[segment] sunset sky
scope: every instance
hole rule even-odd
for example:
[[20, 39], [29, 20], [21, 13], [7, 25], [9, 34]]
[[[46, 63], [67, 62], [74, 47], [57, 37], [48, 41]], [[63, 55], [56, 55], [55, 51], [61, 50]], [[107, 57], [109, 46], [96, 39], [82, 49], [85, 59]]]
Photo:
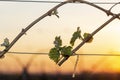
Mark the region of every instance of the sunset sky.
[[[53, 47], [53, 43], [55, 36], [61, 36], [61, 37], [63, 41], [63, 45], [69, 45], [69, 42], [73, 32], [76, 31], [77, 27], [79, 26], [82, 32], [82, 33], [87, 32], [91, 33], [111, 17], [112, 16], [109, 17], [103, 12], [93, 7], [89, 6], [85, 4], [66, 4], [58, 9], [59, 14], [60, 18], [59, 19], [55, 16], [49, 16], [45, 18], [31, 28], [27, 33], [27, 35], [23, 35], [17, 42], [10, 50], [11, 51], [26, 52], [39, 52], [48, 53], [51, 47], [52, 48]], [[9, 38], [10, 42], [16, 37], [19, 32], [37, 18], [42, 15], [46, 12], [53, 7], [59, 3], [35, 3], [29, 2], [31, 3], [25, 2], [8, 2], [0, 1], [0, 45], [6, 37]], [[88, 54], [120, 54], [120, 20], [116, 19], [108, 25], [102, 30], [94, 36], [94, 38], [93, 42], [89, 44], [85, 44], [77, 53]], [[79, 63], [77, 69], [78, 72], [85, 70], [101, 71], [120, 72], [120, 57], [116, 57], [86, 56], [80, 56]], [[34, 59], [29, 69], [29, 71], [33, 73], [46, 72], [46, 73], [51, 72], [72, 72], [75, 64], [76, 56], [72, 57], [67, 61], [60, 67], [58, 67], [52, 60], [51, 61], [47, 55], [34, 55]], [[7, 54], [4, 58], [0, 60], [0, 72], [21, 72], [23, 68], [29, 61], [33, 55], [11, 54]], [[97, 4], [106, 9], [110, 9], [113, 4]], [[112, 9], [112, 12], [116, 13], [120, 13], [120, 5], [118, 5]], [[100, 1], [103, 2], [120, 2], [120, 0], [103, 0], [105, 1]], [[80, 42], [78, 39], [74, 46], [77, 46]], [[99, 0], [86, 0], [88, 1], [95, 2], [99, 1], [100, 2]], [[0, 47], [0, 51], [1, 50], [5, 49], [2, 47]], [[63, 0], [59, 0], [60, 1], [65, 1]], [[58, 1], [58, 0], [54, 0], [54, 1]]]

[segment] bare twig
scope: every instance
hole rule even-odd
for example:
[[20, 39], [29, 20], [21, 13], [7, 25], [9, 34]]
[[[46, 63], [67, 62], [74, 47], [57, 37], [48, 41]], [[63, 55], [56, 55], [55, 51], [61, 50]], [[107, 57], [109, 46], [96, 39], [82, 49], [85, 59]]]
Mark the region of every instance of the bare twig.
[[77, 58], [75, 63], [74, 70], [72, 77], [74, 78], [75, 76], [75, 74], [77, 66], [79, 59], [79, 55], [77, 55]]
[[116, 6], [118, 4], [120, 4], [120, 2], [119, 2], [115, 4], [108, 10], [111, 12], [112, 8]]

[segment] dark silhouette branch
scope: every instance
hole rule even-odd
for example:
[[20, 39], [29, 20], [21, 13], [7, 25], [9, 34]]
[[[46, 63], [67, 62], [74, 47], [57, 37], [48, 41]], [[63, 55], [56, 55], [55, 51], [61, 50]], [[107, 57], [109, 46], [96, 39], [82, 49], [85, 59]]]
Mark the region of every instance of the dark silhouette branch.
[[11, 55], [10, 56], [16, 60], [18, 64], [22, 67], [23, 71], [22, 72], [22, 80], [28, 80], [28, 76], [29, 76], [28, 70], [31, 66], [33, 62], [36, 57], [36, 55], [33, 55], [26, 64], [26, 65], [23, 64], [19, 57]]

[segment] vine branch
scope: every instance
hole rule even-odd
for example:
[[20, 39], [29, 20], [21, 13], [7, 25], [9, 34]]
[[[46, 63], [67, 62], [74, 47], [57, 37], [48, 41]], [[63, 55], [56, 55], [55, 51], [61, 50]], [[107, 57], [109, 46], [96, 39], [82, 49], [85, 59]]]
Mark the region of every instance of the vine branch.
[[14, 39], [9, 45], [9, 46], [2, 51], [0, 53], [0, 57], [4, 56], [4, 54], [8, 52], [11, 48], [23, 35], [32, 27], [41, 20], [47, 16], [48, 16], [54, 11], [58, 8], [67, 3], [72, 2], [70, 1], [64, 1], [66, 2], [61, 2], [61, 3], [54, 7], [44, 14], [35, 20], [24, 29], [22, 29], [22, 30]]
[[[89, 36], [85, 39], [76, 47], [72, 50], [72, 54], [73, 54], [83, 46], [87, 41], [91, 39], [92, 35], [93, 36], [103, 28], [108, 24], [115, 19], [116, 19], [116, 16], [114, 16], [111, 18], [97, 29], [93, 32], [92, 31], [91, 36]], [[65, 56], [63, 60], [60, 60], [62, 61], [57, 64], [60, 66], [71, 56], [67, 56], [66, 58]]]
[[[96, 30], [92, 32], [90, 36], [89, 36], [84, 40], [75, 48], [72, 50], [72, 54], [73, 54], [84, 45], [87, 41], [91, 39], [91, 37], [92, 37], [98, 32], [102, 29], [108, 24], [113, 21], [113, 20], [117, 18], [120, 19], [119, 15], [120, 17], [120, 14], [115, 14], [111, 12], [110, 11], [96, 5], [92, 3], [86, 1], [80, 0], [76, 0], [81, 3], [85, 3], [98, 9], [104, 12], [109, 16], [110, 15], [112, 15], [112, 18], [111, 18], [102, 25], [96, 29]], [[59, 67], [60, 66], [71, 56], [66, 56], [68, 57], [64, 57], [60, 62], [58, 62]]]

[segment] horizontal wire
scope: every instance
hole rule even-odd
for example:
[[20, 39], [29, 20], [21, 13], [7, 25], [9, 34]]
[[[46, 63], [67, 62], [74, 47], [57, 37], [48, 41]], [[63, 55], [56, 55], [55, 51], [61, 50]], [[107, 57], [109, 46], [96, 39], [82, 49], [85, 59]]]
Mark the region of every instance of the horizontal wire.
[[20, 54], [33, 54], [44, 55], [48, 55], [50, 53], [45, 53], [33, 52], [7, 52], [7, 53]]
[[[9, 2], [29, 2], [42, 3], [60, 3], [64, 1], [37, 1], [25, 0], [0, 0], [0, 1]], [[92, 2], [90, 3], [99, 4], [115, 4], [119, 2], [93, 2]], [[119, 3], [119, 4], [120, 4], [120, 3]]]
[[61, 3], [61, 1], [34, 1], [22, 0], [0, 0], [0, 1], [9, 2], [30, 2], [43, 3]]
[[79, 55], [82, 56], [120, 56], [120, 54], [74, 54], [73, 56]]
[[[73, 54], [75, 55], [71, 55], [74, 56], [78, 55], [83, 56], [120, 56], [120, 54]], [[48, 55], [49, 53], [36, 52], [7, 52], [7, 53], [20, 54], [33, 54], [44, 55]]]

